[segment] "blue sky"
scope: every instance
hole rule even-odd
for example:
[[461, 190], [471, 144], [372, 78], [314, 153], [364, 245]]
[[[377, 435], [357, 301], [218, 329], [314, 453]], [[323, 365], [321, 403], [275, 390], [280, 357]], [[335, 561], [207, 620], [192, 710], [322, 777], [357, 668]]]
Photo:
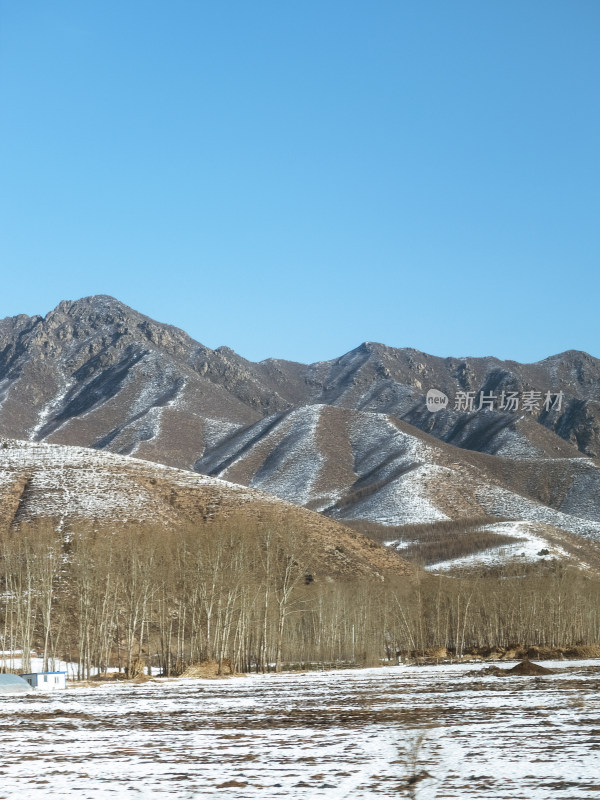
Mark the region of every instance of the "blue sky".
[[64, 0], [0, 0], [0, 316], [49, 312], [60, 300], [106, 293], [155, 318], [181, 327], [210, 348], [226, 344], [253, 361], [272, 356], [307, 362], [335, 357], [367, 340], [443, 355], [490, 355], [530, 362], [573, 347], [600, 357], [598, 325], [600, 184], [600, 4], [594, 0], [478, 0], [266, 2]]

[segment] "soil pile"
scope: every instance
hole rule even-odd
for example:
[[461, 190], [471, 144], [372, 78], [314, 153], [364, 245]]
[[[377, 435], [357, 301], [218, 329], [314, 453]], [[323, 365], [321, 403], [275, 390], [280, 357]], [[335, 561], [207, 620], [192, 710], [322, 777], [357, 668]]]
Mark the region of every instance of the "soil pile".
[[485, 672], [498, 676], [508, 676], [512, 675], [521, 676], [530, 676], [552, 674], [553, 670], [547, 668], [526, 659], [513, 667], [508, 669], [503, 669], [496, 667], [489, 667]]
[[535, 675], [552, 674], [552, 670], [525, 659], [521, 662], [513, 667], [505, 671], [505, 672], [516, 675]]

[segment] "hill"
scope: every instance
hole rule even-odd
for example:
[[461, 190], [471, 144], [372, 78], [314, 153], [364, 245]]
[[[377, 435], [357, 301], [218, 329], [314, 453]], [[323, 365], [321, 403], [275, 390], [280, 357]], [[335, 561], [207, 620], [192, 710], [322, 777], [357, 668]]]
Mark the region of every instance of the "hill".
[[388, 549], [380, 546], [366, 536], [311, 511], [297, 507], [271, 495], [225, 481], [132, 458], [83, 448], [4, 440], [0, 447], [0, 519], [5, 529], [16, 528], [24, 524], [48, 520], [57, 528], [71, 532], [87, 525], [108, 535], [125, 527], [161, 527], [167, 530], [194, 529], [200, 537], [206, 525], [237, 526], [241, 535], [252, 536], [258, 526], [295, 532], [312, 551], [316, 566], [314, 575], [330, 575], [339, 577], [380, 576], [387, 572], [409, 575], [415, 572], [410, 565]]

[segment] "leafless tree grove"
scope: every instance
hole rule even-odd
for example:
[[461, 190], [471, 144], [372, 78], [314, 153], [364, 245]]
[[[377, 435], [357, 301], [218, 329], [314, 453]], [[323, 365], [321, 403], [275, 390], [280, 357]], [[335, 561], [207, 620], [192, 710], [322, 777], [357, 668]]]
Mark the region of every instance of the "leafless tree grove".
[[42, 655], [47, 666], [56, 658], [77, 662], [79, 678], [89, 677], [92, 671], [118, 667], [131, 676], [158, 667], [164, 675], [180, 674], [187, 666], [210, 659], [239, 671], [281, 670], [286, 666], [377, 664], [402, 652], [423, 653], [432, 648], [446, 648], [458, 657], [473, 648], [509, 647], [515, 643], [553, 647], [600, 643], [600, 580], [554, 563], [484, 576], [444, 577], [417, 571], [414, 577], [388, 576], [334, 578], [323, 575], [305, 536], [288, 524], [237, 519], [171, 531], [162, 528], [128, 526], [112, 531], [87, 523], [66, 532], [48, 521], [3, 532], [0, 536], [0, 649], [6, 652], [23, 651], [25, 672], [29, 669], [32, 649]]

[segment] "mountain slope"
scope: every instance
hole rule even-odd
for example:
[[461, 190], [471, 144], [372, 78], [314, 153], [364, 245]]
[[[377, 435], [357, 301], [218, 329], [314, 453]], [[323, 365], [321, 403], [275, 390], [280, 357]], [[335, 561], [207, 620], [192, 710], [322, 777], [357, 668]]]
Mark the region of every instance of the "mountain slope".
[[[378, 530], [382, 539], [394, 540], [390, 529], [449, 521], [464, 521], [466, 528], [473, 528], [473, 520], [512, 519], [516, 531], [535, 533], [547, 543], [549, 538], [573, 541], [572, 536], [586, 538], [588, 548], [600, 543], [600, 467], [594, 460], [585, 458], [508, 458], [467, 451], [443, 443], [391, 415], [349, 411], [319, 404], [276, 415], [232, 435], [197, 464], [198, 470], [267, 491], [374, 533]], [[506, 525], [485, 530], [507, 535]]]
[[202, 534], [203, 525], [215, 522], [224, 524], [229, 520], [243, 519], [247, 526], [253, 519], [265, 524], [297, 530], [318, 556], [321, 574], [350, 576], [385, 573], [412, 574], [413, 570], [405, 561], [365, 536], [334, 521], [265, 493], [223, 481], [137, 459], [75, 447], [5, 440], [0, 448], [0, 521], [5, 529], [36, 520], [48, 520], [67, 530], [82, 524], [91, 524], [104, 531], [117, 531], [126, 524], [167, 527], [173, 529], [192, 525]]

